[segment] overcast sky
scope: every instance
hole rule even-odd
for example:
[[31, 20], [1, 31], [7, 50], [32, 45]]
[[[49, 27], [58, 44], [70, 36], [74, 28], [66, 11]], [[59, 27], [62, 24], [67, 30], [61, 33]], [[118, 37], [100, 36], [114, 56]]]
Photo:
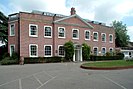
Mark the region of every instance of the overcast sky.
[[49, 12], [66, 15], [70, 15], [70, 8], [75, 6], [76, 12], [79, 16], [83, 18], [97, 21], [109, 24], [111, 24], [113, 20], [122, 21], [124, 25], [125, 24], [126, 24], [128, 28], [128, 34], [130, 37], [131, 41], [133, 41], [133, 0], [1, 0], [0, 3], [0, 11], [1, 11], [6, 15], [7, 15], [21, 11], [26, 11], [30, 12], [33, 10], [37, 10]]

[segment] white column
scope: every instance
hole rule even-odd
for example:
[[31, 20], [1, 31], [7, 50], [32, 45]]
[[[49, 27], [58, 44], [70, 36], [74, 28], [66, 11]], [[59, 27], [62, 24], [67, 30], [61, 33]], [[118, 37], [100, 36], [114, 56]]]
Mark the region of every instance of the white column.
[[81, 46], [80, 53], [80, 61], [83, 61], [82, 56], [82, 48]]
[[74, 49], [73, 61], [75, 62], [75, 51]]

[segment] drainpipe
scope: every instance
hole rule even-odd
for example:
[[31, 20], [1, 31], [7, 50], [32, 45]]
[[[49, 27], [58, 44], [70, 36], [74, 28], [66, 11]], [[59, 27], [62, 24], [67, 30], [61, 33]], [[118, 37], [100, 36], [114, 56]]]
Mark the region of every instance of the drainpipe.
[[55, 23], [54, 23], [56, 16], [56, 14], [54, 14], [53, 19], [52, 26], [53, 24], [53, 32], [52, 30], [53, 33], [52, 34], [53, 38], [52, 36], [53, 40], [53, 48], [52, 46], [53, 50], [52, 53], [53, 51], [53, 56], [55, 56]]
[[20, 12], [18, 15], [18, 59], [20, 59]]

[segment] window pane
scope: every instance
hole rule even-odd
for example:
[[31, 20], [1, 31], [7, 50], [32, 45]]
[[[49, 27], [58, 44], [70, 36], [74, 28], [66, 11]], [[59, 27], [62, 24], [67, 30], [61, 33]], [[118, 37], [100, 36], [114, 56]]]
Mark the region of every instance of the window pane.
[[45, 27], [45, 36], [51, 36], [51, 27]]
[[64, 33], [65, 35], [64, 28], [59, 28], [59, 37], [65, 37], [65, 36]]
[[32, 35], [37, 35], [37, 27], [35, 26], [30, 26], [31, 31], [30, 29], [31, 36]]
[[94, 40], [98, 40], [98, 34], [96, 33], [94, 33]]
[[15, 47], [12, 45], [10, 49], [11, 50], [11, 54], [10, 52], [11, 56], [15, 51]]
[[11, 29], [10, 27], [11, 31], [11, 36], [15, 34], [15, 25], [11, 25]]
[[78, 38], [78, 30], [73, 30], [73, 38]]
[[88, 39], [89, 39], [89, 35], [90, 35], [89, 31], [86, 31], [85, 34], [85, 38]]
[[106, 37], [106, 35], [104, 34], [102, 34], [102, 41], [105, 41]]
[[35, 45], [31, 45], [30, 47], [31, 51], [30, 49], [31, 56], [37, 56], [37, 46]]
[[50, 56], [51, 56], [51, 46], [45, 46], [45, 55]]
[[102, 55], [105, 55], [106, 51], [106, 49], [104, 48], [102, 48]]
[[65, 51], [64, 53], [64, 48], [65, 47], [61, 46], [59, 48], [59, 55], [64, 56], [65, 54], [64, 55]]
[[94, 48], [94, 55], [97, 55], [98, 53], [98, 49], [96, 48]]
[[111, 34], [109, 38], [111, 42], [112, 40], [113, 42], [113, 38]]
[[111, 49], [110, 47], [110, 53], [114, 52], [113, 51], [112, 47]]

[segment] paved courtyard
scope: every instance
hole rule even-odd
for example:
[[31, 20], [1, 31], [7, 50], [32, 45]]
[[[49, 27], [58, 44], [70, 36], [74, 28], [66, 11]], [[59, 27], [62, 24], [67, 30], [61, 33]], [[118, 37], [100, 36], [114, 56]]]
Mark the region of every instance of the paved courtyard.
[[117, 70], [89, 70], [81, 69], [80, 66], [83, 63], [50, 63], [46, 64], [27, 64], [23, 66], [19, 65], [4, 66], [0, 66], [0, 89], [133, 89], [133, 69]]

